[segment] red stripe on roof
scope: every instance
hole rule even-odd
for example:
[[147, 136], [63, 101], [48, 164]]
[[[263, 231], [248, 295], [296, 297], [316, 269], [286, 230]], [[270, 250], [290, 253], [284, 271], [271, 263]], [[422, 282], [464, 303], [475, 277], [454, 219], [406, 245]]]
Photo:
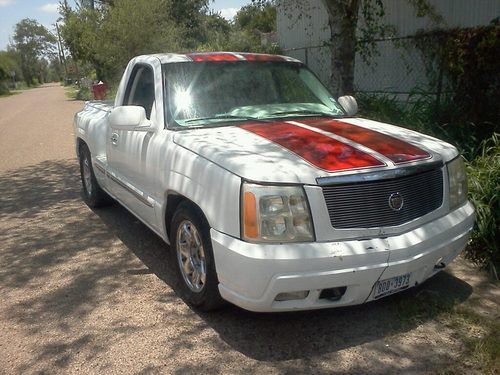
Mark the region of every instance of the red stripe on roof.
[[223, 52], [208, 52], [204, 53], [190, 53], [185, 55], [189, 57], [194, 61], [196, 62], [221, 61], [239, 61], [240, 59], [235, 55], [231, 53]]
[[368, 154], [351, 146], [314, 131], [290, 124], [282, 122], [276, 122], [267, 124], [257, 123], [242, 124], [241, 128], [258, 135], [282, 146], [317, 167], [330, 172], [362, 168], [376, 167], [385, 165], [384, 163]]
[[240, 55], [245, 61], [287, 61], [281, 56], [269, 54], [249, 53], [242, 53], [220, 52], [199, 52], [197, 53], [189, 53], [185, 55], [189, 57], [196, 62], [205, 62], [212, 61], [210, 62], [225, 61], [241, 61]]
[[337, 120], [321, 119], [310, 119], [299, 122], [307, 125], [338, 135], [353, 141], [371, 149], [383, 155], [392, 161], [397, 164], [429, 158], [431, 155], [427, 152], [416, 146], [391, 136], [372, 130]]
[[286, 61], [282, 56], [267, 54], [246, 53], [238, 53], [242, 56], [248, 61]]

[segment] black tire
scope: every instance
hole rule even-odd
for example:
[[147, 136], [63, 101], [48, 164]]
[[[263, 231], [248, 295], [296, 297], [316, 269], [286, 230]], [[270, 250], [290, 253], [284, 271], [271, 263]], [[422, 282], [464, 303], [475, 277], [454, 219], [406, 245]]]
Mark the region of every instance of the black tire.
[[95, 208], [108, 205], [113, 202], [112, 198], [100, 187], [96, 179], [93, 168], [90, 150], [86, 144], [82, 144], [80, 147], [79, 156], [80, 172], [83, 191], [83, 198], [86, 204], [91, 208]]
[[[189, 304], [202, 311], [212, 311], [220, 308], [224, 306], [225, 302], [221, 297], [219, 293], [218, 286], [219, 282], [217, 276], [209, 231], [209, 226], [203, 218], [201, 212], [188, 203], [181, 203], [175, 213], [172, 222], [170, 229], [171, 255], [178, 282], [178, 291], [182, 298]], [[204, 262], [205, 278], [199, 277], [200, 284], [194, 282], [197, 268], [199, 274], [201, 269], [202, 257]], [[193, 244], [189, 245], [186, 239], [186, 225], [188, 226], [193, 238]], [[185, 262], [182, 260], [188, 258], [181, 255], [186, 252], [186, 248], [190, 248], [191, 262]], [[186, 272], [180, 264], [187, 264], [192, 267], [192, 273]], [[202, 247], [200, 251], [194, 249], [199, 248], [199, 243]], [[195, 240], [197, 235], [199, 242]]]

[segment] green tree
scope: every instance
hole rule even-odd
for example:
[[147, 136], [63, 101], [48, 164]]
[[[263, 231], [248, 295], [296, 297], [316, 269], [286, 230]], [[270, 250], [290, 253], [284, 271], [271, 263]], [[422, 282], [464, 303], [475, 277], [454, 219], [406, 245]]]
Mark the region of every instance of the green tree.
[[276, 9], [273, 2], [267, 1], [258, 3], [250, 4], [241, 8], [237, 13], [231, 26], [231, 30], [228, 34], [227, 39], [220, 49], [230, 50], [234, 51], [276, 53], [280, 51], [275, 44], [263, 45], [261, 41], [261, 34], [275, 32], [276, 28]]
[[78, 61], [91, 63], [94, 67], [100, 79], [102, 78], [103, 65], [98, 57], [98, 53], [101, 43], [102, 25], [109, 9], [105, 8], [95, 9], [83, 6], [79, 6], [76, 10], [72, 9], [68, 4], [66, 0], [60, 2], [60, 12], [63, 23], [60, 27], [60, 32], [66, 47], [69, 51], [70, 55], [74, 62]]
[[9, 93], [9, 89], [6, 81], [8, 81], [9, 77], [9, 73], [7, 69], [3, 66], [2, 61], [0, 58], [0, 95], [3, 95]]
[[43, 82], [43, 71], [45, 58], [54, 55], [56, 38], [42, 25], [33, 19], [26, 18], [16, 24], [13, 39], [15, 49], [19, 52], [21, 63], [21, 69], [23, 73], [24, 79], [27, 84], [32, 85], [35, 81], [35, 77], [39, 82]]
[[171, 16], [179, 28], [183, 29], [183, 43], [186, 48], [191, 49], [204, 42], [204, 32], [203, 27], [204, 21], [204, 17], [208, 12], [208, 5], [210, 0], [171, 0], [170, 4]]
[[218, 14], [209, 13], [208, 8], [209, 0], [128, 0], [98, 1], [78, 0], [76, 7], [71, 8], [66, 0], [61, 0], [60, 5], [61, 22], [60, 31], [65, 45], [73, 59], [79, 62], [80, 67], [89, 63], [93, 65], [98, 79], [115, 80], [128, 61], [136, 55], [159, 52], [172, 52], [180, 50], [197, 50], [228, 49], [246, 51], [264, 51], [260, 44], [260, 32], [268, 32], [275, 29], [276, 9], [270, 4], [246, 7], [242, 11], [241, 23], [231, 24]]
[[64, 69], [58, 57], [53, 57], [49, 62], [47, 71], [46, 80], [48, 82], [50, 82], [63, 81], [65, 75], [64, 73]]
[[115, 0], [76, 0], [77, 5], [81, 8], [84, 8], [95, 9], [97, 4], [97, 6], [101, 6], [114, 5]]
[[113, 78], [122, 71], [129, 60], [134, 56], [165, 51], [174, 51], [180, 48], [182, 37], [181, 28], [177, 26], [171, 13], [171, 0], [152, 0], [146, 1], [124, 0], [116, 0], [113, 7], [109, 11], [102, 25], [102, 32], [99, 36], [100, 41], [97, 53], [98, 59], [103, 62], [108, 77]]
[[74, 60], [82, 64], [91, 63], [96, 71], [97, 78], [101, 80], [114, 80], [131, 58], [137, 55], [165, 51], [174, 51], [180, 48], [185, 48], [190, 42], [184, 33], [192, 21], [174, 18], [174, 10], [178, 17], [189, 17], [201, 1], [193, 1], [192, 7], [187, 7], [191, 2], [180, 2], [176, 8], [176, 0], [143, 0], [139, 1], [129, 0], [116, 0], [110, 1], [95, 2], [93, 7], [82, 1], [74, 10], [65, 0], [60, 3], [60, 12], [62, 17], [61, 34], [65, 44]]
[[272, 2], [265, 2], [260, 4], [250, 4], [243, 7], [238, 11], [235, 17], [234, 22], [235, 27], [238, 29], [254, 32], [256, 31], [266, 33], [276, 31], [276, 8]]
[[227, 49], [227, 44], [231, 34], [233, 33], [234, 29], [229, 22], [217, 13], [211, 13], [203, 16], [202, 28], [199, 41], [196, 46], [190, 49], [205, 50], [222, 50]]
[[9, 46], [6, 51], [0, 51], [0, 96], [9, 92], [9, 86], [15, 86], [15, 82], [21, 81], [23, 78], [22, 72], [20, 66], [20, 55], [13, 47]]
[[7, 51], [0, 51], [0, 67], [8, 76], [11, 81], [12, 77], [12, 72], [14, 72], [15, 80], [19, 81], [23, 79], [22, 72], [20, 66], [20, 55], [16, 50], [12, 48], [8, 48]]

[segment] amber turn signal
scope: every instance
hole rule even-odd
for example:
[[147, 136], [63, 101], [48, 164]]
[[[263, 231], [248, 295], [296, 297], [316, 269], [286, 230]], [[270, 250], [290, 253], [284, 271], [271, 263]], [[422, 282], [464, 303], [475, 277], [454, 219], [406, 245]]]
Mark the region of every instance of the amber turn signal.
[[259, 234], [257, 223], [257, 214], [256, 199], [255, 195], [251, 192], [246, 191], [244, 194], [243, 215], [244, 219], [243, 221], [244, 225], [244, 236], [247, 238], [257, 238]]

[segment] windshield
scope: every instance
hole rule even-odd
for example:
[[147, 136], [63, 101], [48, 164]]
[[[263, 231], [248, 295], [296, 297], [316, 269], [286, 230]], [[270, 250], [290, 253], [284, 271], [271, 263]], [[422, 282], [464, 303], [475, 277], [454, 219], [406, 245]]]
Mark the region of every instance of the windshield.
[[166, 111], [177, 126], [190, 127], [207, 127], [229, 122], [251, 120], [262, 120], [287, 117], [324, 115], [331, 116], [340, 116], [344, 114], [340, 106], [315, 76], [303, 64], [283, 62], [184, 62], [164, 64], [165, 85], [168, 107]]

